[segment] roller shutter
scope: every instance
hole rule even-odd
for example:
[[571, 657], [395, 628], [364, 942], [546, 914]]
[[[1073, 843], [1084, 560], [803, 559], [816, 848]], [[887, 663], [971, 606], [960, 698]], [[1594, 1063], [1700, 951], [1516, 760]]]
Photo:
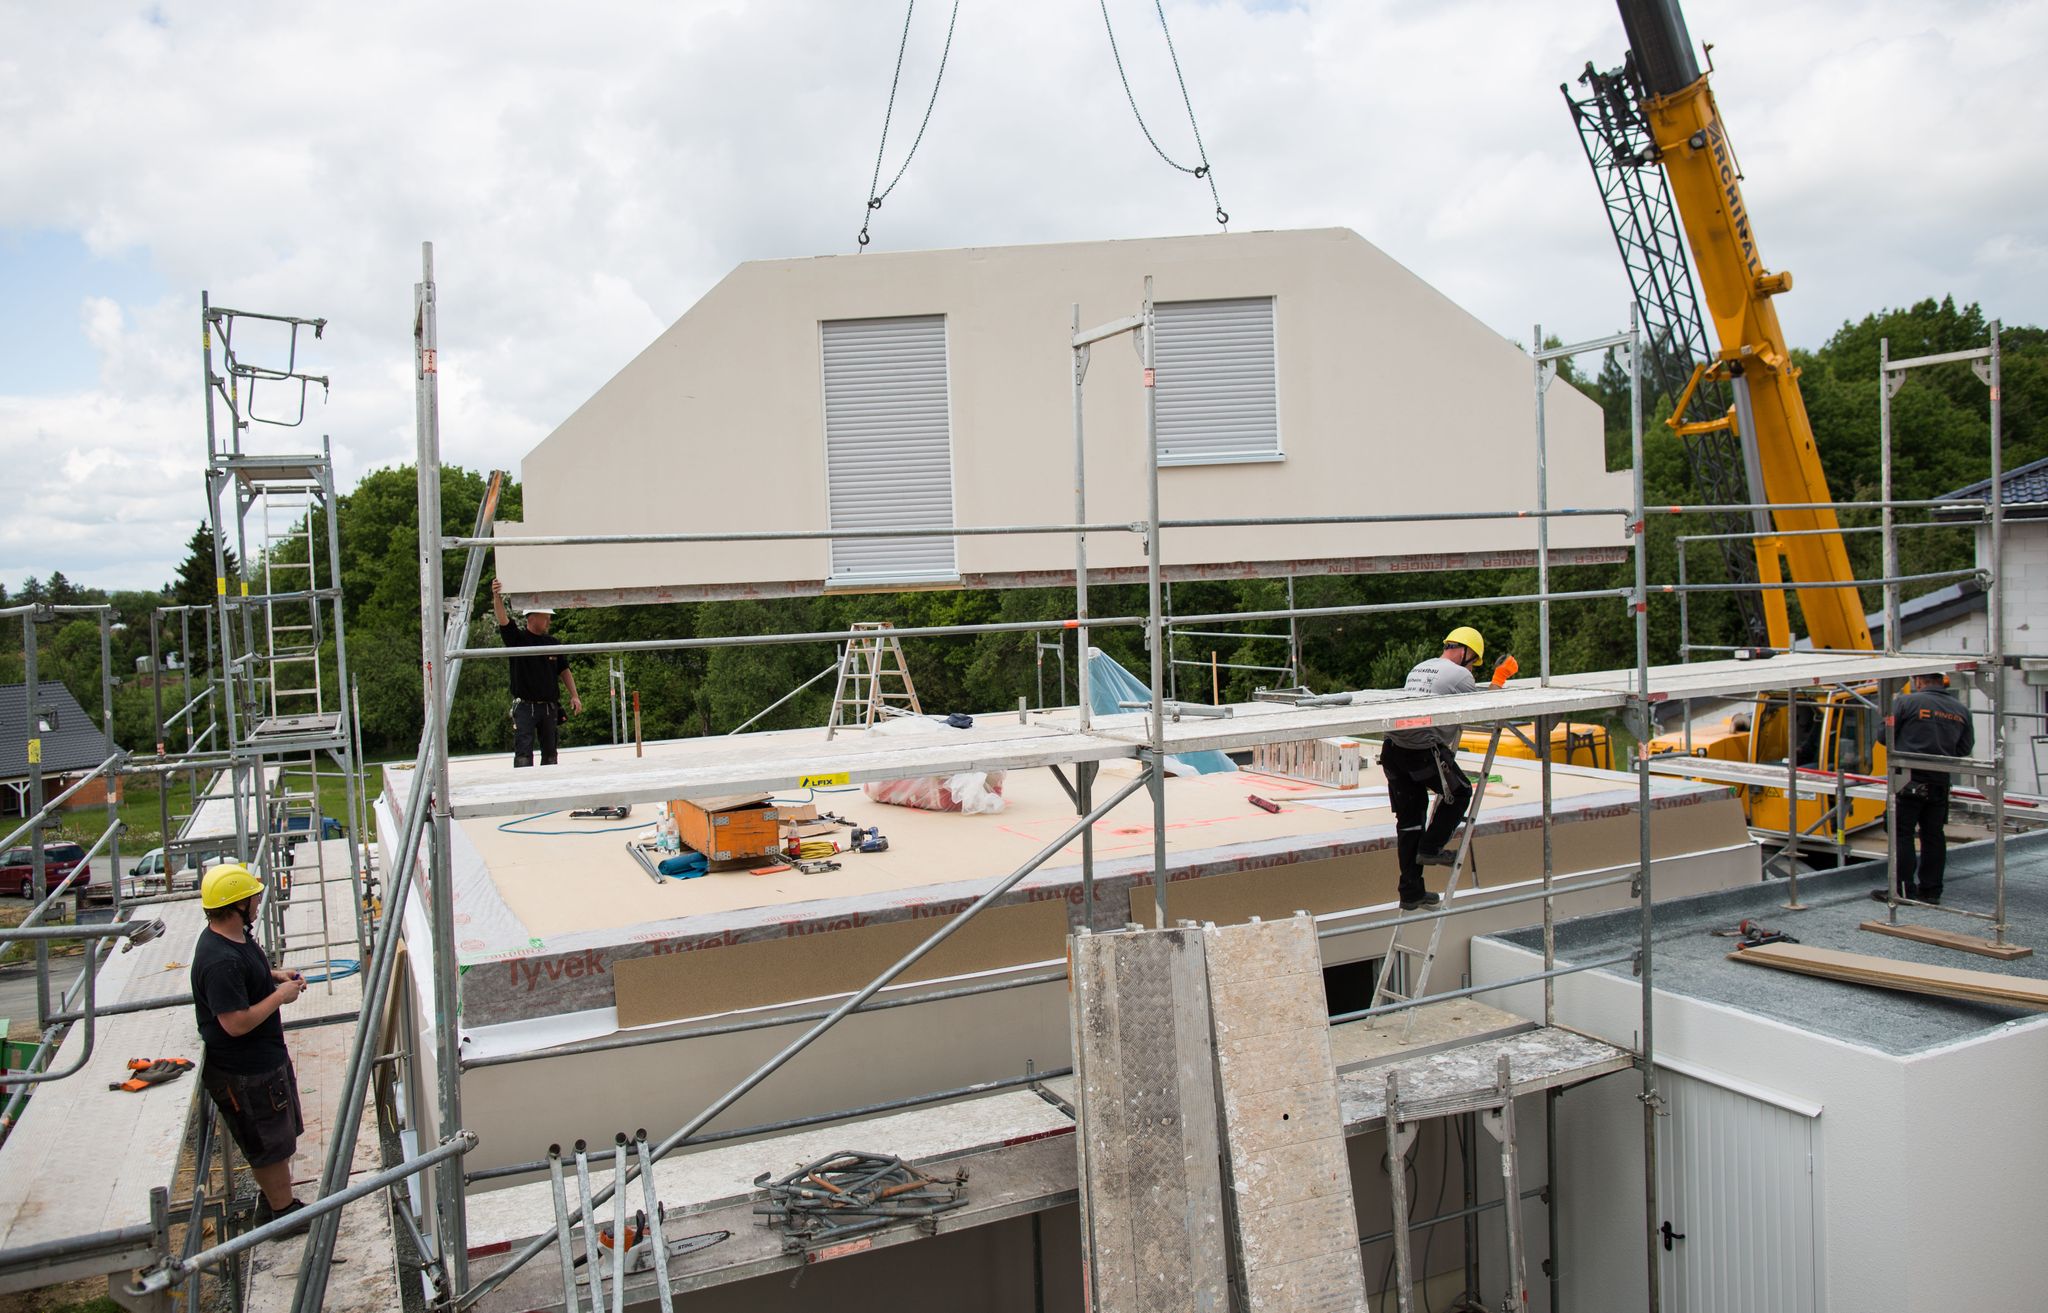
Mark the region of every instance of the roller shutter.
[[[830, 528], [940, 528], [954, 525], [945, 317], [933, 315], [824, 322], [821, 337]], [[834, 539], [831, 554], [831, 583], [836, 586], [944, 581], [957, 578], [953, 539], [944, 537]]]
[[1269, 460], [1280, 458], [1273, 298], [1266, 297], [1158, 303], [1155, 310], [1157, 326], [1158, 457], [1162, 465]]

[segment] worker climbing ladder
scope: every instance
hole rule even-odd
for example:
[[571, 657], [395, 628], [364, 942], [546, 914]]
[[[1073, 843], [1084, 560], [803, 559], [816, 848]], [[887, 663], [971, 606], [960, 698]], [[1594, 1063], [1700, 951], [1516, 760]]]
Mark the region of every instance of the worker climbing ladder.
[[[1395, 927], [1387, 955], [1382, 960], [1370, 1007], [1422, 998], [1426, 993], [1429, 974], [1440, 947], [1446, 907], [1440, 907], [1439, 914], [1428, 917], [1428, 937], [1423, 947], [1408, 942], [1407, 935], [1420, 932], [1420, 921], [1407, 921]], [[1460, 828], [1458, 849], [1442, 897], [1446, 905], [1456, 895], [1467, 867], [1476, 868], [1470, 847], [1496, 759], [1502, 731], [1500, 726], [1493, 727], [1469, 812]], [[1414, 1009], [1404, 1009], [1404, 1031], [1412, 1026]]]
[[1430, 1119], [1476, 1114], [1479, 1123], [1500, 1146], [1509, 1286], [1499, 1307], [1502, 1313], [1523, 1313], [1528, 1307], [1525, 1250], [1520, 1208], [1521, 1194], [1512, 1080], [1508, 1054], [1499, 1057], [1495, 1084], [1480, 1089], [1433, 1096], [1402, 1096], [1399, 1069], [1387, 1072], [1385, 1120], [1395, 1268], [1395, 1290], [1400, 1313], [1410, 1313], [1413, 1306], [1413, 1271], [1408, 1230], [1411, 1212], [1405, 1160], [1419, 1133], [1419, 1123]]
[[850, 627], [858, 636], [850, 640], [843, 649], [827, 733], [828, 741], [840, 727], [869, 727], [891, 715], [922, 715], [921, 708], [901, 647], [890, 622], [856, 622]]

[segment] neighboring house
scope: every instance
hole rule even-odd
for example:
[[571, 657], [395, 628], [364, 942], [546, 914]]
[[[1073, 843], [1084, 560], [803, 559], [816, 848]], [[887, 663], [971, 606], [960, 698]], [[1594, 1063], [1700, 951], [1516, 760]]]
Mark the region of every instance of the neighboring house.
[[[1075, 520], [1075, 318], [1084, 330], [1134, 315], [1152, 275], [1158, 307], [1156, 394], [1162, 514], [1169, 518], [1375, 515], [1527, 509], [1537, 505], [1533, 366], [1528, 355], [1353, 232], [1330, 229], [747, 262], [732, 272], [524, 458], [524, 524], [500, 522], [499, 534], [609, 534], [1046, 524]], [[1052, 586], [1072, 582], [1076, 552], [1071, 534], [498, 549], [513, 598], [570, 606], [928, 587]], [[1488, 568], [1534, 563], [1534, 521], [1490, 521], [1165, 529], [1162, 557], [1169, 579]], [[1146, 517], [1145, 385], [1131, 335], [1095, 344], [1085, 384], [1087, 521], [1126, 524]], [[1572, 387], [1557, 384], [1546, 395], [1549, 501], [1553, 507], [1627, 507], [1629, 476], [1607, 471], [1600, 408]], [[1560, 564], [1623, 560], [1628, 542], [1620, 516], [1554, 519], [1551, 557]], [[1104, 530], [1087, 539], [1091, 580], [1141, 580], [1147, 563], [1138, 534]]]
[[[2007, 713], [2007, 788], [2016, 792], [2048, 793], [2048, 458], [2005, 472], [2002, 483], [2005, 518], [2003, 577], [2004, 702]], [[1901, 604], [1902, 646], [1904, 650], [1973, 653], [1988, 652], [1988, 600], [1981, 586], [1967, 580]], [[1989, 479], [1942, 495], [1942, 502], [1989, 504]], [[1980, 569], [1993, 570], [1989, 519], [1975, 525], [1976, 561]], [[1978, 725], [1980, 755], [1988, 755], [1989, 699], [1978, 693], [1970, 698], [1982, 715]], [[1966, 523], [1982, 512], [1961, 509], [1935, 514]], [[1874, 643], [1883, 644], [1883, 615], [1870, 616]]]
[[[36, 709], [46, 720], [40, 728], [41, 762], [46, 797], [52, 796], [118, 750], [60, 682], [42, 681]], [[27, 815], [30, 789], [28, 743], [31, 735], [28, 685], [0, 685], [0, 814]], [[66, 804], [72, 808], [106, 803], [104, 777], [88, 784]], [[114, 784], [119, 801], [119, 783]]]

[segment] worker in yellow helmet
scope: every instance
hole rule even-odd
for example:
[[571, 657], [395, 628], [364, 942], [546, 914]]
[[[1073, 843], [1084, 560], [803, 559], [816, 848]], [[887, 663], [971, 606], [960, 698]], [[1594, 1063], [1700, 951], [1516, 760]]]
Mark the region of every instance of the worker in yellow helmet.
[[[1396, 822], [1400, 906], [1405, 912], [1438, 905], [1441, 897], [1425, 889], [1423, 865], [1452, 865], [1455, 859], [1443, 850], [1465, 815], [1472, 799], [1472, 784], [1454, 757], [1460, 729], [1454, 725], [1391, 731], [1382, 746], [1380, 760]], [[1484, 637], [1472, 626], [1458, 626], [1445, 636], [1441, 656], [1420, 662], [1408, 674], [1403, 691], [1417, 696], [1443, 696], [1476, 691], [1474, 672], [1485, 656]], [[1437, 799], [1433, 815], [1429, 809], [1432, 793]]]
[[259, 1225], [304, 1208], [292, 1193], [290, 1171], [297, 1138], [305, 1130], [296, 1080], [278, 1011], [299, 998], [305, 984], [300, 972], [276, 969], [249, 933], [264, 891], [263, 882], [243, 864], [229, 862], [204, 873], [200, 901], [208, 922], [194, 949], [190, 978], [198, 1027], [204, 1043], [203, 1083], [248, 1163], [261, 1192], [255, 1220]]

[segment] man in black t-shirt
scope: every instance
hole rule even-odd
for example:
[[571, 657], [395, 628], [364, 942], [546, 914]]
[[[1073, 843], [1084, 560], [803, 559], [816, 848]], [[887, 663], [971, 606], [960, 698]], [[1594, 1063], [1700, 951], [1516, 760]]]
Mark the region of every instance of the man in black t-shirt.
[[[582, 705], [567, 657], [539, 655], [508, 660], [513, 705], [511, 716], [515, 730], [514, 767], [531, 767], [536, 738], [541, 749], [541, 765], [557, 764], [558, 729], [562, 714], [557, 688], [558, 679], [568, 690], [570, 713], [581, 713]], [[492, 588], [494, 615], [502, 641], [509, 647], [545, 647], [559, 645], [560, 640], [548, 633], [553, 610], [538, 606], [525, 611], [525, 629], [513, 623], [504, 604], [502, 583], [494, 578]]]
[[248, 1163], [262, 1194], [254, 1220], [259, 1225], [304, 1207], [292, 1194], [290, 1170], [297, 1137], [304, 1129], [295, 1075], [286, 1046], [278, 1009], [298, 999], [305, 984], [300, 973], [272, 968], [263, 950], [247, 934], [263, 891], [262, 883], [244, 865], [229, 863], [210, 869], [202, 879], [201, 903], [208, 921], [194, 948], [190, 977], [198, 1029], [204, 1042], [203, 1084]]

